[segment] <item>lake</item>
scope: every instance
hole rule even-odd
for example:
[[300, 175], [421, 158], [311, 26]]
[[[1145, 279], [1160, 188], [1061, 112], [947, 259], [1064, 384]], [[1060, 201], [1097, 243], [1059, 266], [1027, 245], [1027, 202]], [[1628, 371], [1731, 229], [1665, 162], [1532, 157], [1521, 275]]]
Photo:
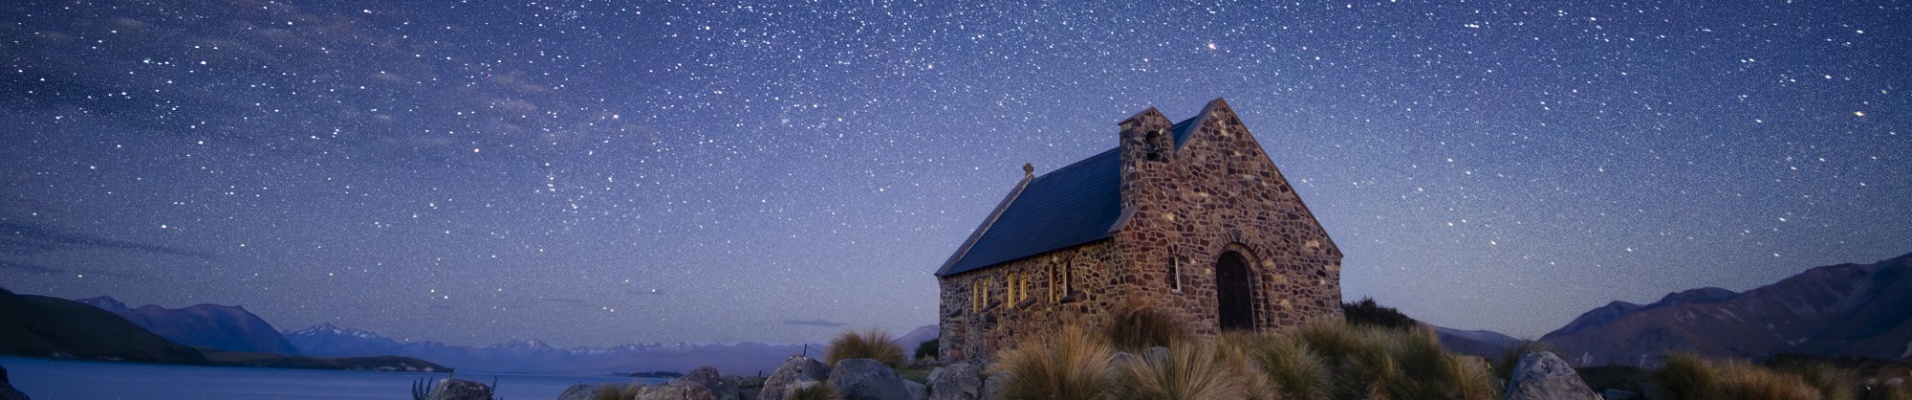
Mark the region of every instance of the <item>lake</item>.
[[[6, 368], [12, 385], [36, 400], [109, 399], [364, 399], [409, 400], [412, 383], [419, 378], [442, 378], [450, 375], [443, 373], [348, 371], [166, 365], [8, 357], [0, 357], [0, 365]], [[459, 372], [457, 378], [490, 384], [497, 378], [497, 397], [509, 400], [554, 399], [568, 387], [581, 383], [662, 383], [665, 379], [604, 376], [570, 376], [469, 373]]]

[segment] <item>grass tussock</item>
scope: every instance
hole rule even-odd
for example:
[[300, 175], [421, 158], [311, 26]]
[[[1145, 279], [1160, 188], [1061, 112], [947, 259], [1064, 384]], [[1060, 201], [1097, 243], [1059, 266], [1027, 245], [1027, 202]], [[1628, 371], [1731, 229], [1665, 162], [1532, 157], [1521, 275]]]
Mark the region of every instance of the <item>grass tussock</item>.
[[1060, 336], [1035, 338], [1001, 355], [993, 372], [1014, 374], [1004, 391], [1009, 399], [1264, 399], [1303, 400], [1356, 399], [1428, 399], [1487, 400], [1499, 397], [1491, 366], [1484, 359], [1445, 352], [1432, 331], [1419, 325], [1405, 329], [1368, 325], [1358, 326], [1336, 319], [1324, 319], [1285, 331], [1253, 334], [1229, 333], [1211, 340], [1186, 338], [1167, 341], [1167, 352], [1152, 352], [1132, 341], [1130, 345], [1141, 349], [1128, 356], [1114, 357], [1114, 347], [1071, 328]]
[[1130, 301], [1125, 303], [1113, 312], [1104, 332], [1109, 341], [1116, 349], [1133, 353], [1139, 353], [1151, 347], [1166, 346], [1187, 337], [1189, 331], [1182, 319], [1137, 301]]
[[1249, 354], [1256, 362], [1270, 391], [1279, 394], [1279, 398], [1295, 400], [1329, 400], [1334, 387], [1329, 367], [1326, 362], [1307, 342], [1297, 335], [1280, 335], [1268, 337], [1257, 346], [1249, 349]]
[[1691, 354], [1675, 354], [1667, 357], [1662, 367], [1649, 374], [1650, 379], [1659, 386], [1669, 400], [1731, 398], [1789, 400], [1828, 400], [1895, 399], [1912, 398], [1904, 387], [1875, 387], [1862, 384], [1860, 378], [1853, 372], [1807, 361], [1778, 362], [1770, 366], [1757, 365], [1745, 360], [1706, 360]]
[[1130, 359], [1117, 365], [1121, 382], [1118, 392], [1121, 399], [1136, 400], [1175, 400], [1179, 399], [1232, 400], [1248, 399], [1253, 386], [1245, 370], [1231, 360], [1241, 358], [1237, 355], [1224, 355], [1221, 346], [1206, 342], [1173, 343], [1166, 354], [1152, 354]]
[[1058, 335], [1034, 338], [1000, 354], [998, 362], [991, 367], [993, 373], [1005, 373], [1011, 375], [1003, 387], [1003, 400], [1099, 400], [1111, 395], [1117, 379], [1110, 364], [1115, 352], [1111, 346], [1100, 337], [1092, 336], [1078, 327], [1070, 326], [1064, 328]]
[[[1431, 330], [1420, 326], [1404, 329], [1354, 325], [1330, 319], [1312, 322], [1282, 336], [1292, 336], [1297, 343], [1281, 344], [1290, 354], [1271, 354], [1262, 356], [1270, 381], [1295, 383], [1287, 385], [1277, 385], [1283, 393], [1295, 398], [1362, 398], [1483, 400], [1498, 397], [1498, 388], [1493, 383], [1490, 366], [1472, 357], [1446, 353]], [[1308, 364], [1319, 364], [1329, 378], [1324, 380], [1308, 378], [1314, 374]], [[1292, 365], [1287, 370], [1304, 372], [1281, 372], [1277, 365]], [[1303, 350], [1311, 351], [1313, 360], [1297, 353]]]
[[902, 348], [893, 342], [894, 338], [887, 332], [874, 328], [860, 332], [848, 330], [832, 340], [825, 355], [827, 365], [834, 366], [841, 360], [863, 358], [873, 359], [892, 368], [903, 368], [907, 362]]

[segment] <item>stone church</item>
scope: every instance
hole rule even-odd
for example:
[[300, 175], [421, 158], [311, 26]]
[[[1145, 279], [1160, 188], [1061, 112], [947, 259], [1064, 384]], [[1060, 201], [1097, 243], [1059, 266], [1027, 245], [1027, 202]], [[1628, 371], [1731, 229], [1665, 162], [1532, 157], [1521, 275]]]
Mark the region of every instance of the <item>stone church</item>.
[[945, 360], [988, 358], [1032, 335], [1054, 334], [1068, 323], [1098, 329], [1116, 307], [1133, 300], [1181, 317], [1195, 334], [1209, 336], [1228, 330], [1264, 330], [1291, 327], [1317, 316], [1340, 316], [1340, 251], [1228, 104], [1216, 98], [1194, 117], [1175, 123], [1151, 107], [1119, 123], [1119, 146], [1038, 177], [1027, 164], [1024, 177], [936, 273], [940, 286], [940, 350]]

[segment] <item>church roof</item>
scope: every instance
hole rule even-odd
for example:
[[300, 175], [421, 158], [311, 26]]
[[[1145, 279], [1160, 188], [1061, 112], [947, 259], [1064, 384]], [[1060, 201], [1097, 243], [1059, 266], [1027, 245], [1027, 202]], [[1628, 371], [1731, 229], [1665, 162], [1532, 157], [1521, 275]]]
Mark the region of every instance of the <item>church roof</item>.
[[[937, 272], [936, 276], [951, 276], [1026, 257], [1108, 238], [1119, 229], [1122, 217], [1120, 185], [1121, 156], [1117, 147], [1038, 177], [1023, 180]], [[1191, 128], [1200, 124], [1196, 117], [1174, 125], [1175, 146], [1180, 148], [1190, 135]]]

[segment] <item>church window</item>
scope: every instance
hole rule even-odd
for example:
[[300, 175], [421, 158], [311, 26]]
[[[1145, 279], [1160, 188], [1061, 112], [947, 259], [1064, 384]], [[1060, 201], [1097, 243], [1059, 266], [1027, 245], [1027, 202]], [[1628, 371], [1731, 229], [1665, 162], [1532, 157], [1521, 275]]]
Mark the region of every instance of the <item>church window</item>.
[[1173, 257], [1168, 261], [1167, 272], [1167, 276], [1171, 290], [1178, 291], [1182, 289], [1182, 279], [1179, 268], [1178, 262], [1178, 258]]

